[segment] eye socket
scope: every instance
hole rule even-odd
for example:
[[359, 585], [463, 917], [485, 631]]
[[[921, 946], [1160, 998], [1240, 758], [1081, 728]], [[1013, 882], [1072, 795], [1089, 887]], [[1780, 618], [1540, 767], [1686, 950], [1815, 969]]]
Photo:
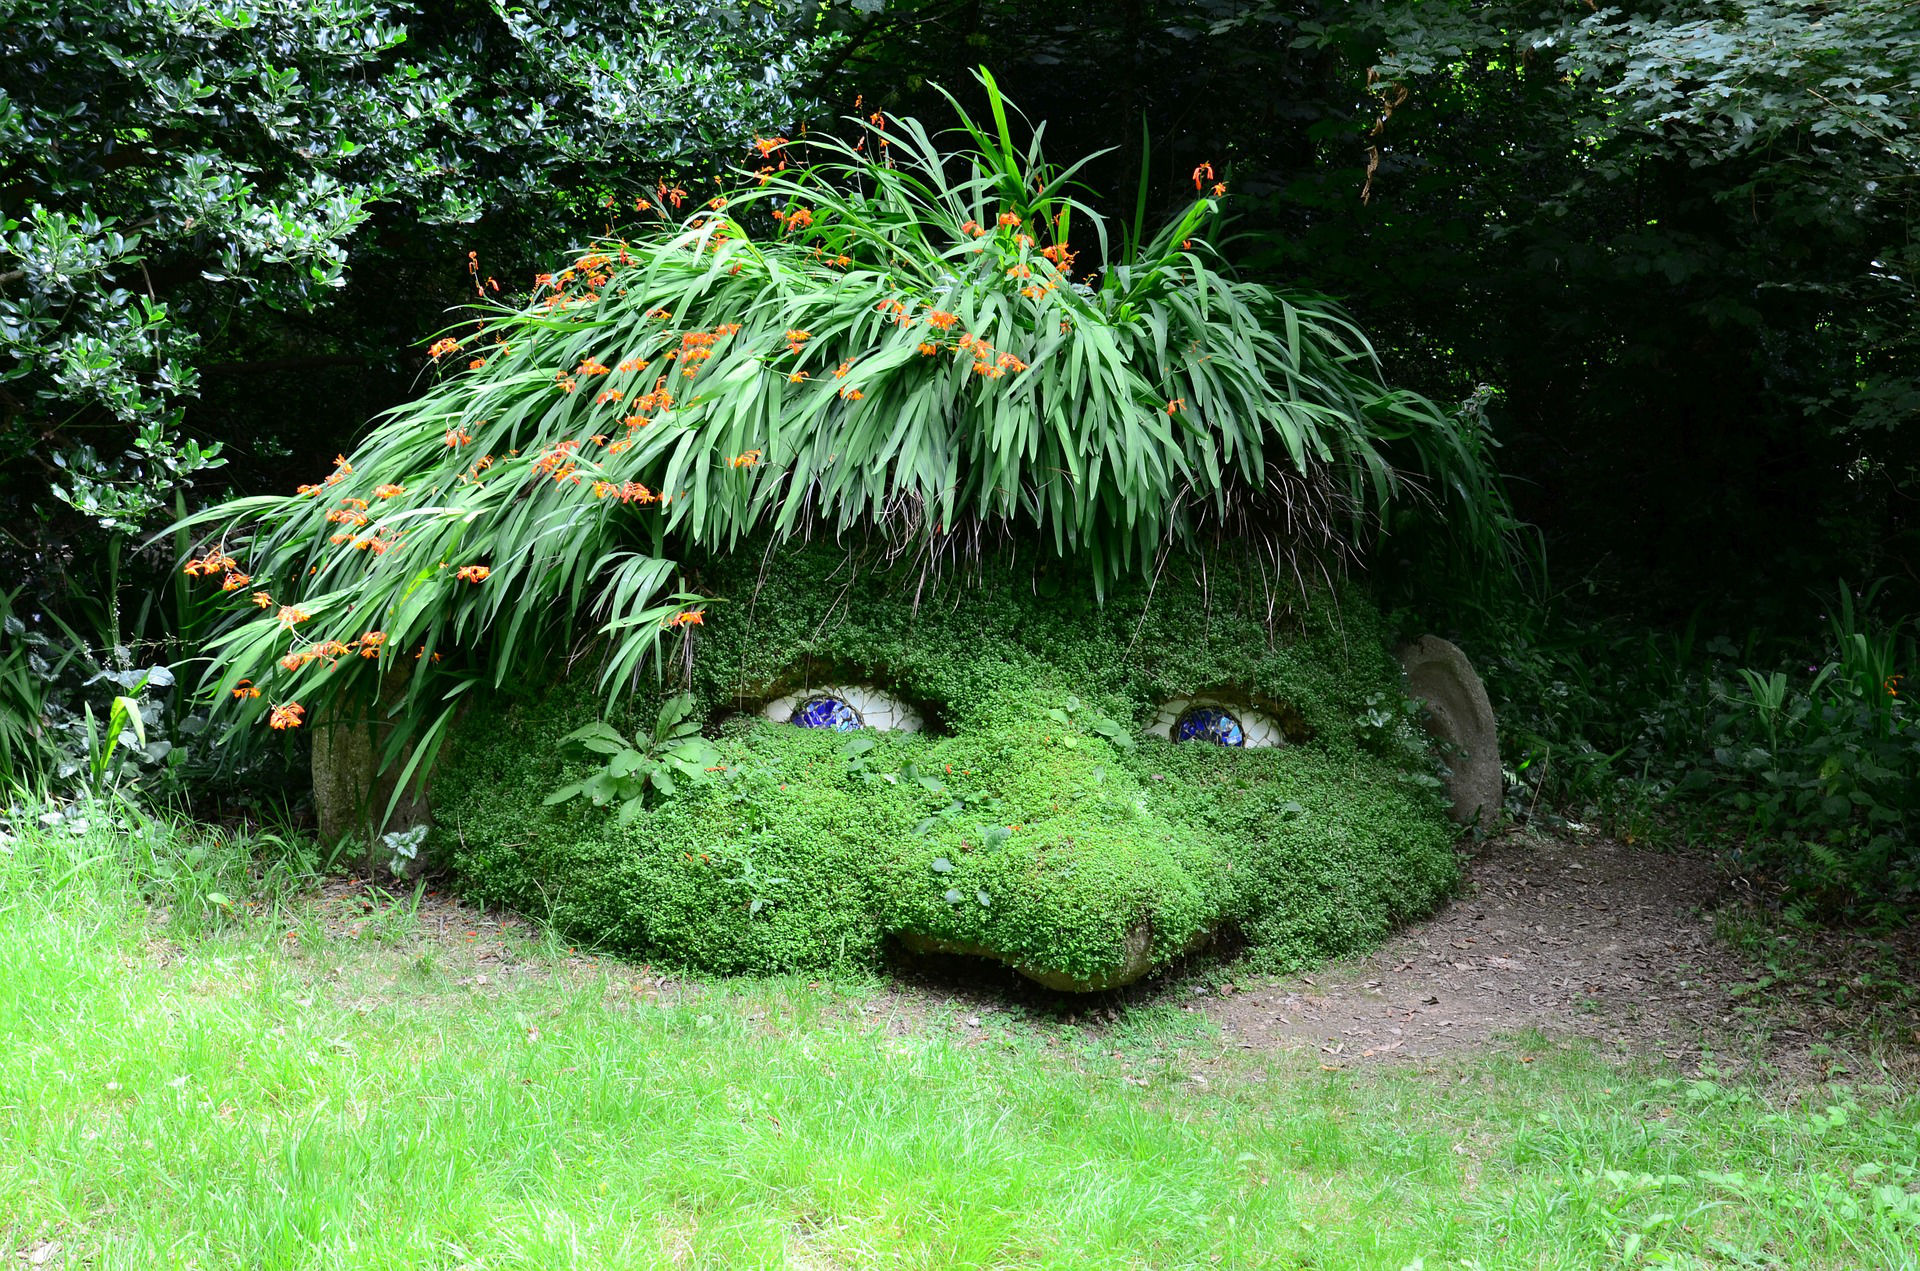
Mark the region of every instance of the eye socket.
[[867, 729], [886, 731], [920, 732], [924, 729], [924, 722], [918, 711], [893, 695], [870, 686], [850, 685], [826, 685], [807, 689], [768, 701], [759, 712], [768, 719], [801, 727], [848, 731]]
[[836, 731], [848, 731], [862, 728], [863, 722], [858, 711], [842, 699], [828, 695], [817, 695], [803, 701], [794, 707], [788, 721], [797, 726], [811, 728], [827, 728]]
[[1174, 740], [1182, 742], [1199, 740], [1232, 747], [1240, 747], [1246, 744], [1245, 731], [1233, 714], [1217, 706], [1193, 706], [1180, 715], [1172, 730]]
[[1234, 702], [1208, 698], [1180, 698], [1163, 703], [1146, 733], [1176, 742], [1199, 742], [1235, 748], [1269, 748], [1288, 745], [1288, 739], [1279, 721], [1263, 711]]

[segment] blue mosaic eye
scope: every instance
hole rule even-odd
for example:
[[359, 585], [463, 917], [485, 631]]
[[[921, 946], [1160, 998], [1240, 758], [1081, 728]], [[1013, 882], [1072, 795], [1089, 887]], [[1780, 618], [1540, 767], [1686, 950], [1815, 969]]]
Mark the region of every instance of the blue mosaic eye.
[[818, 695], [804, 700], [794, 707], [789, 722], [799, 727], [831, 729], [837, 731], [850, 731], [862, 728], [863, 722], [858, 711], [846, 701], [834, 696]]
[[1241, 725], [1234, 715], [1223, 709], [1211, 706], [1202, 706], [1187, 710], [1178, 719], [1173, 734], [1175, 741], [1204, 741], [1225, 746], [1240, 747], [1245, 745], [1246, 739]]

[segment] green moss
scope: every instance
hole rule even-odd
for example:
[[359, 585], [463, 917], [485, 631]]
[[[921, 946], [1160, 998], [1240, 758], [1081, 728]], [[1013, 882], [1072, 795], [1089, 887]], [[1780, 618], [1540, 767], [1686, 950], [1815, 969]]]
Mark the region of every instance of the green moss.
[[[464, 724], [438, 786], [440, 832], [465, 887], [549, 919], [573, 934], [654, 959], [725, 972], [805, 969], [875, 960], [890, 932], [981, 948], [1030, 969], [1092, 981], [1122, 965], [1135, 932], [1150, 931], [1152, 963], [1165, 964], [1213, 931], [1236, 929], [1274, 962], [1302, 963], [1364, 946], [1437, 902], [1455, 881], [1451, 839], [1425, 755], [1395, 710], [1399, 684], [1372, 609], [1355, 593], [1269, 596], [1267, 581], [1211, 563], [1097, 600], [1063, 565], [999, 563], [937, 583], [819, 546], [766, 559], [757, 551], [708, 564], [698, 581], [718, 602], [699, 633], [691, 683], [721, 754], [721, 771], [646, 810], [628, 826], [583, 803], [545, 808], [544, 795], [588, 770], [556, 741], [596, 712], [584, 686], [563, 684], [542, 701], [486, 706]], [[1202, 691], [1259, 705], [1286, 722], [1294, 745], [1241, 750], [1144, 738], [1128, 749], [1097, 734], [1097, 716], [1139, 732], [1163, 702]], [[835, 734], [767, 721], [751, 713], [773, 694], [808, 684], [867, 683], [916, 704], [929, 720], [926, 732]]]

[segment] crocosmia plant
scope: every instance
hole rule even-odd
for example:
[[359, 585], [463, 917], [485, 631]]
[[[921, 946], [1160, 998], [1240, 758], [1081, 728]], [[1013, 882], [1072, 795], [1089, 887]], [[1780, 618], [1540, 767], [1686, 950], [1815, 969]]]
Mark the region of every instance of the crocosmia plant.
[[[588, 668], [609, 706], [631, 694], [668, 642], [690, 660], [701, 628], [743, 597], [704, 590], [698, 563], [807, 536], [852, 536], [932, 569], [1016, 541], [1071, 570], [1098, 602], [1122, 581], [1149, 578], [1170, 559], [1223, 549], [1262, 560], [1271, 578], [1325, 576], [1417, 501], [1441, 502], [1460, 533], [1495, 537], [1505, 514], [1477, 423], [1383, 385], [1365, 336], [1327, 300], [1237, 279], [1210, 247], [1227, 187], [1203, 164], [1186, 211], [1151, 236], [1139, 222], [1115, 231], [1076, 197], [1075, 172], [1014, 141], [1016, 116], [985, 77], [992, 118], [937, 137], [916, 120], [879, 114], [853, 121], [853, 139], [762, 137], [744, 157], [737, 188], [711, 197], [663, 185], [634, 200], [641, 229], [592, 246], [540, 278], [525, 305], [483, 301], [430, 349], [440, 377], [422, 397], [381, 417], [364, 443], [293, 493], [238, 500], [196, 519], [212, 539], [189, 569], [235, 595], [234, 618], [213, 643], [219, 697], [237, 728], [299, 728], [345, 700], [379, 700], [393, 728], [387, 757], [430, 766], [469, 690], [552, 683], [561, 661]], [[1244, 725], [1202, 705], [1173, 730], [1231, 744]], [[854, 706], [822, 699], [802, 706], [834, 728]]]

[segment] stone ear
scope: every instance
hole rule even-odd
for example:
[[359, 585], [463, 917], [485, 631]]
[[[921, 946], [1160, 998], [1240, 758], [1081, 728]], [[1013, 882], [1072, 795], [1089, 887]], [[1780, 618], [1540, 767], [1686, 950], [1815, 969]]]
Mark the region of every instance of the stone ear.
[[1497, 723], [1482, 681], [1463, 652], [1452, 643], [1434, 635], [1426, 635], [1398, 650], [1409, 696], [1425, 702], [1428, 731], [1448, 747], [1446, 784], [1455, 821], [1489, 830], [1502, 810], [1504, 787], [1498, 746]]

